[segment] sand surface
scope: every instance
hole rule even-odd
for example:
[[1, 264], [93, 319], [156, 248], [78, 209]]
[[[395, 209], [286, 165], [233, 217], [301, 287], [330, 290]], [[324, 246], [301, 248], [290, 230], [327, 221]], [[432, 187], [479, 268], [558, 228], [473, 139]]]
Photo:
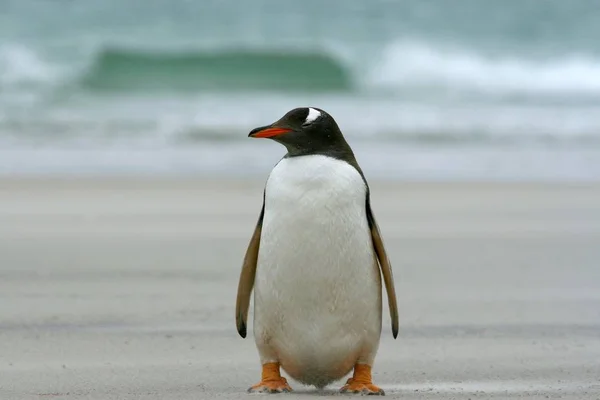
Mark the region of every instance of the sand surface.
[[[240, 263], [260, 209], [263, 181], [219, 182], [189, 180], [0, 180], [0, 399], [161, 399], [250, 398], [244, 391], [259, 379], [259, 363], [251, 332], [245, 341], [237, 335], [234, 322], [234, 306]], [[373, 205], [393, 263], [400, 308], [400, 336], [393, 341], [386, 308], [382, 341], [374, 371], [374, 381], [386, 390], [388, 398], [419, 399], [533, 398], [600, 399], [600, 186], [509, 184], [406, 184], [372, 183]], [[321, 392], [291, 382], [296, 393], [277, 397], [293, 399], [335, 394], [342, 381]]]

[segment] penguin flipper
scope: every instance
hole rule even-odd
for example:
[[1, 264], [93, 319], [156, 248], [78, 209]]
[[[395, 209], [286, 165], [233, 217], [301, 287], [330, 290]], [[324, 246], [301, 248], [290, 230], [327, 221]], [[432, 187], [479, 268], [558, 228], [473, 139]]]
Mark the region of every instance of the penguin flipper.
[[390, 313], [393, 337], [396, 338], [398, 334], [398, 309], [393, 276], [391, 264], [387, 255], [380, 232], [370, 205], [369, 195], [367, 195], [366, 207], [368, 223], [370, 228], [373, 245], [376, 253], [386, 289]]
[[237, 330], [241, 337], [245, 339], [247, 332], [247, 318], [251, 295], [253, 289], [255, 278], [257, 263], [264, 212], [264, 197], [263, 204], [257, 224], [248, 246], [244, 259], [239, 280], [236, 303], [236, 322]]

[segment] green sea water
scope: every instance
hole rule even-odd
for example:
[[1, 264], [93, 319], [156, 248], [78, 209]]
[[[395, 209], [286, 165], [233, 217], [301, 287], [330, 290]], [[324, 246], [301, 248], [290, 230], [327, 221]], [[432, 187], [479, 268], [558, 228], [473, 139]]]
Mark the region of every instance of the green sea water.
[[592, 0], [510, 0], [302, 1], [259, 0], [251, 2], [232, 1], [84, 0], [0, 0], [0, 174], [40, 173], [72, 174], [89, 173], [222, 173], [241, 175], [265, 172], [281, 154], [278, 146], [262, 146], [248, 140], [247, 131], [275, 120], [293, 107], [313, 105], [329, 111], [337, 120], [368, 171], [376, 175], [402, 179], [505, 179], [596, 180], [600, 178], [600, 3]]

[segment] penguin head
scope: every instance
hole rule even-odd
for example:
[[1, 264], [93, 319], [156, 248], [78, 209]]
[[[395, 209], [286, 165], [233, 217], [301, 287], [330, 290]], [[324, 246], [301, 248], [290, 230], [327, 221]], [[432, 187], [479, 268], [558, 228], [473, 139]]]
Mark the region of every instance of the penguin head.
[[288, 112], [281, 118], [272, 124], [256, 128], [251, 131], [248, 136], [254, 138], [269, 138], [285, 146], [291, 156], [310, 154], [315, 154], [332, 151], [346, 149], [348, 146], [335, 120], [328, 113], [321, 109], [313, 107], [294, 108]]

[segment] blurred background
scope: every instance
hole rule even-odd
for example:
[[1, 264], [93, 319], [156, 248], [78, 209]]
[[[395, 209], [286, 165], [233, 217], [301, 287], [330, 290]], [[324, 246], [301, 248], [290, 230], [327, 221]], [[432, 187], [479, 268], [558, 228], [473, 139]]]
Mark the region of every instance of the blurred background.
[[518, 180], [587, 181], [600, 179], [600, 11], [596, 0], [516, 0], [494, 1], [467, 0], [343, 1], [256, 1], [59, 0], [1, 0], [0, 5], [0, 174], [93, 175], [118, 174], [263, 176], [284, 152], [279, 145], [252, 142], [246, 135], [252, 128], [274, 121], [295, 106], [317, 106], [329, 111], [341, 126], [369, 177], [411, 180]]

